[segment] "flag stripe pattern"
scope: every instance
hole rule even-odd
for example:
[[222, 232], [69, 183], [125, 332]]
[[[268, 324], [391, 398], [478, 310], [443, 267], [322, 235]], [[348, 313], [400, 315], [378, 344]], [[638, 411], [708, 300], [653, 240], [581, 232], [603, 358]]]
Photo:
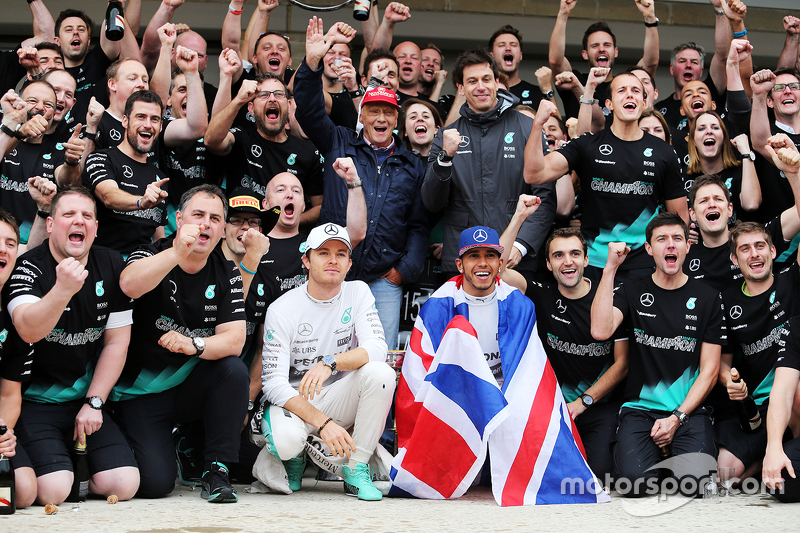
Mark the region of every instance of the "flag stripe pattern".
[[[584, 503], [610, 501], [586, 463], [582, 445], [538, 336], [534, 304], [518, 291], [498, 280], [499, 329], [498, 334], [504, 382], [500, 388], [486, 362], [474, 329], [468, 322], [468, 306], [460, 289], [463, 279], [459, 276], [450, 280], [424, 304], [417, 319], [404, 360], [396, 407], [399, 450], [391, 468], [392, 488], [389, 495], [437, 499], [456, 498], [463, 495], [482, 470], [487, 451], [491, 456], [492, 491], [497, 502], [504, 506], [561, 503]], [[573, 495], [565, 479], [585, 489]]]

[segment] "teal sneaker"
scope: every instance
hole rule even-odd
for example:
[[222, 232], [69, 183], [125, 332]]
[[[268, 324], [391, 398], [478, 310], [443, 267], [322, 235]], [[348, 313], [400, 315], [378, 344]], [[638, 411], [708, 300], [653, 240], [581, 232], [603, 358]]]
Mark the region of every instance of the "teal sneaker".
[[346, 495], [351, 496], [357, 496], [359, 500], [374, 501], [382, 500], [383, 495], [374, 485], [372, 481], [372, 472], [370, 467], [364, 463], [358, 463], [354, 469], [346, 465], [343, 466], [344, 489]]
[[283, 464], [287, 474], [290, 489], [294, 492], [301, 490], [302, 486], [302, 477], [306, 467], [306, 459], [305, 452], [298, 457], [289, 460], [283, 461]]
[[236, 492], [229, 480], [227, 467], [223, 464], [218, 462], [214, 462], [209, 470], [204, 473], [202, 477], [202, 485], [201, 498], [206, 499], [211, 503], [234, 503], [238, 501], [238, 497]]

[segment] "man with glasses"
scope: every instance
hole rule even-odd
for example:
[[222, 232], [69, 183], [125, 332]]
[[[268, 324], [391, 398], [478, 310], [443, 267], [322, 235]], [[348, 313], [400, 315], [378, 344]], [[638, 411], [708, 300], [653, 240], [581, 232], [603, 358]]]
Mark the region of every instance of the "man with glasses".
[[[266, 186], [272, 177], [282, 172], [288, 172], [297, 176], [305, 190], [306, 211], [301, 219], [301, 223], [312, 223], [317, 220], [322, 199], [323, 160], [312, 145], [290, 135], [285, 128], [289, 117], [289, 105], [287, 88], [281, 78], [269, 72], [258, 77], [256, 81], [244, 80], [235, 98], [219, 113], [214, 116], [209, 124], [204, 141], [211, 152], [220, 156], [228, 156], [225, 161], [229, 189], [241, 186], [262, 197], [266, 196]], [[239, 109], [245, 105], [256, 121], [256, 128], [232, 127]]]
[[[783, 173], [772, 164], [772, 158], [765, 148], [771, 136], [780, 133], [785, 133], [796, 146], [800, 147], [800, 74], [794, 69], [779, 69], [774, 72], [766, 69], [753, 74], [750, 81], [753, 97], [750, 128], [753, 149], [763, 156], [756, 159], [756, 170], [766, 199], [768, 194], [771, 201], [763, 203], [756, 215], [755, 220], [763, 223], [779, 215], [793, 205], [793, 196], [788, 180], [784, 179]], [[774, 121], [770, 121], [768, 109], [773, 111]], [[779, 256], [779, 263], [792, 258]]]

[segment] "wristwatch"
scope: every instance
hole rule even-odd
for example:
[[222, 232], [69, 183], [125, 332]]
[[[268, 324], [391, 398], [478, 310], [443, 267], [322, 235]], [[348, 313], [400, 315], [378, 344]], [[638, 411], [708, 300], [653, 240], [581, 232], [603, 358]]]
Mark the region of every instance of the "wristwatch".
[[586, 104], [590, 105], [599, 104], [599, 100], [597, 99], [589, 99], [583, 96], [582, 95], [579, 99], [580, 104]]
[[555, 95], [554, 90], [550, 89], [552, 90], [546, 91], [548, 92], [543, 93], [543, 97], [548, 100], [553, 100]]
[[742, 160], [747, 159], [752, 160], [750, 161], [755, 161], [756, 157], [755, 158], [755, 153], [752, 151], [745, 154], [741, 154]]
[[11, 128], [0, 122], [0, 131], [11, 137], [15, 138], [19, 140], [24, 140], [24, 137], [19, 133], [19, 129], [22, 127], [22, 123], [17, 124], [17, 126], [12, 130]]
[[346, 187], [349, 189], [354, 189], [362, 186], [362, 182], [360, 179], [352, 183], [346, 183]]
[[104, 404], [101, 398], [96, 396], [85, 398], [84, 403], [89, 405], [93, 409], [97, 410], [101, 410]]
[[330, 367], [332, 371], [336, 371], [336, 361], [334, 356], [332, 355], [327, 355], [323, 357], [322, 361], [322, 365]]
[[357, 98], [363, 96], [364, 92], [362, 88], [360, 86], [357, 90], [353, 91], [348, 91], [348, 95], [352, 98]]
[[203, 338], [199, 337], [192, 337], [192, 343], [194, 347], [195, 347], [197, 351], [194, 355], [196, 357], [200, 357], [204, 351], [205, 347], [205, 342]]
[[581, 401], [586, 408], [588, 408], [592, 406], [594, 402], [594, 401], [593, 397], [588, 394], [584, 394], [580, 396]]
[[79, 138], [92, 140], [94, 142], [98, 141], [97, 140], [97, 132], [91, 133], [87, 131], [84, 130], [79, 133]]
[[682, 412], [677, 409], [676, 409], [671, 413], [678, 418], [680, 425], [681, 426], [685, 425], [688, 420], [688, 415]]
[[437, 160], [441, 163], [448, 163], [452, 162], [453, 158], [452, 156], [448, 155], [446, 151], [443, 150], [438, 153]]

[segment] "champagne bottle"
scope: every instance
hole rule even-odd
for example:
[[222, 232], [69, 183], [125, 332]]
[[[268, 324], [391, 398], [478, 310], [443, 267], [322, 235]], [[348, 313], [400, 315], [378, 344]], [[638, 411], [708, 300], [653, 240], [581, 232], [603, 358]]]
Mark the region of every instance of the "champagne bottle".
[[[760, 412], [752, 397], [749, 394], [745, 399], [738, 401], [734, 401], [735, 410], [741, 426], [746, 433], [754, 433], [758, 431], [762, 423]], [[735, 368], [731, 368], [731, 378], [734, 383], [738, 383], [742, 381], [739, 374]]]
[[[74, 478], [71, 490], [69, 495], [66, 501], [73, 502], [85, 502], [88, 494], [89, 477], [88, 460], [86, 445], [81, 443], [79, 438], [75, 442], [72, 457]], [[86, 438], [84, 434], [84, 443]]]
[[371, 0], [355, 0], [354, 5], [354, 10], [353, 15], [354, 19], [361, 21], [365, 21], [369, 19], [370, 12], [371, 6]]
[[118, 41], [122, 39], [124, 35], [124, 13], [122, 4], [117, 0], [111, 0], [108, 5], [105, 18], [106, 25], [105, 32], [106, 38], [110, 41]]
[[[10, 459], [0, 453], [0, 515], [14, 514], [16, 509], [15, 492], [15, 476], [14, 471], [10, 463]], [[7, 429], [6, 425], [0, 425], [0, 436], [6, 433]]]

